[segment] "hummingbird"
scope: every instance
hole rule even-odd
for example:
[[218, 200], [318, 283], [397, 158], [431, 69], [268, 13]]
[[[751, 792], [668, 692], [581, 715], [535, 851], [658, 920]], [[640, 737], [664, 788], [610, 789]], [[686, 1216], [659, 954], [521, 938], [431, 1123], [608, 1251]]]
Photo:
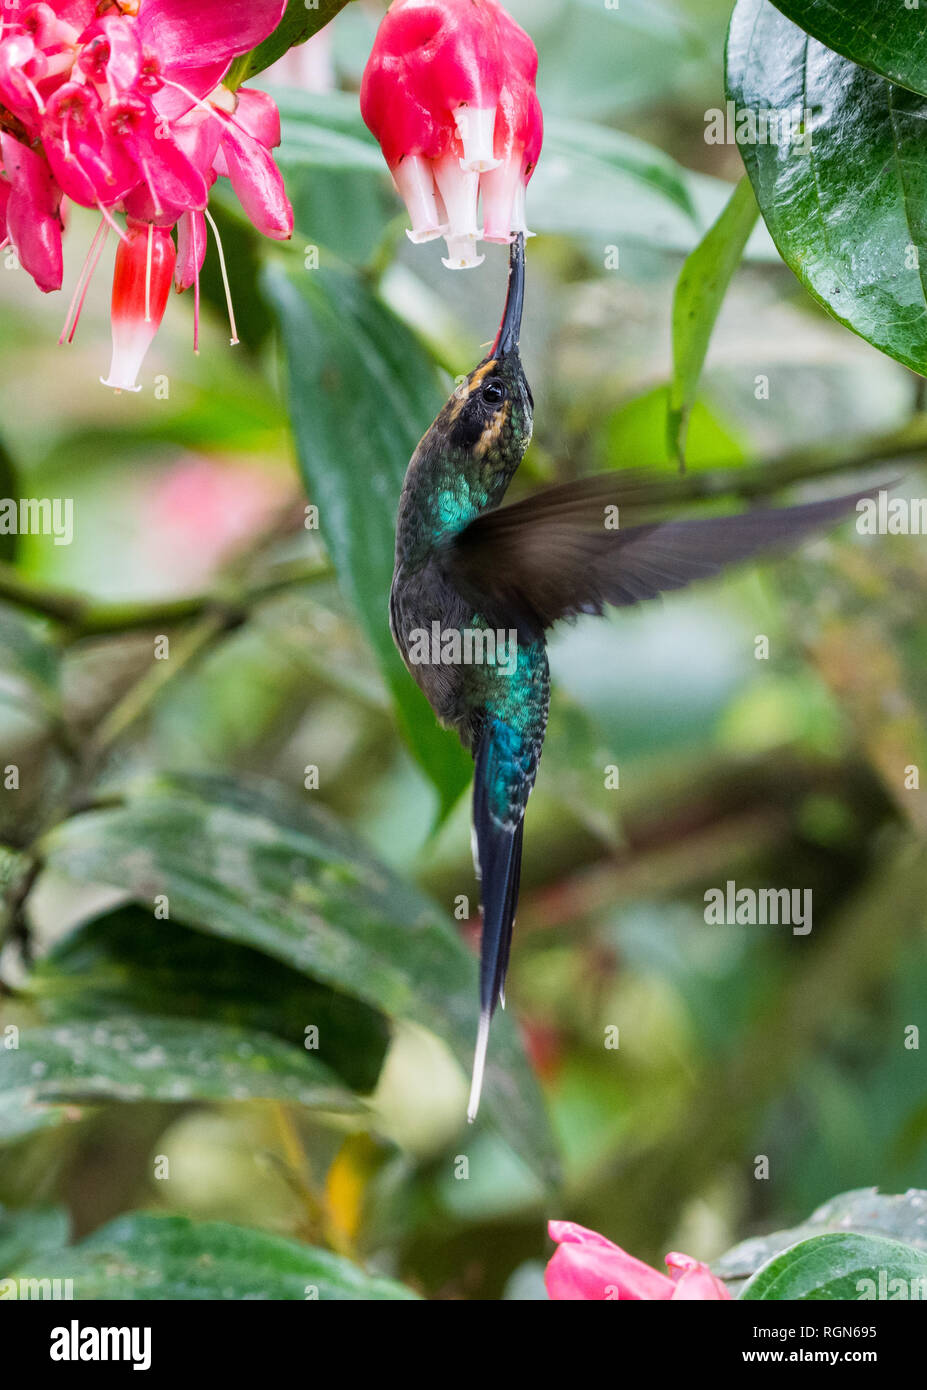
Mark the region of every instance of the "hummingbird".
[[[780, 509], [759, 508], [742, 514], [678, 520], [650, 519], [627, 527], [622, 520], [671, 496], [671, 485], [649, 470], [622, 470], [549, 487], [510, 505], [501, 504], [532, 437], [534, 403], [519, 351], [525, 288], [525, 236], [519, 233], [511, 245], [507, 298], [500, 327], [490, 352], [458, 386], [415, 450], [408, 467], [399, 505], [390, 610], [391, 632], [407, 668], [444, 726], [454, 729], [475, 760], [472, 829], [474, 864], [481, 887], [480, 1011], [467, 1115], [472, 1123], [478, 1112], [491, 1022], [497, 1003], [502, 1003], [519, 892], [525, 810], [535, 782], [547, 725], [550, 689], [546, 634], [557, 621], [637, 603], [718, 573], [725, 566], [802, 537], [839, 519], [864, 493]], [[501, 662], [488, 634], [514, 633], [515, 655]], [[443, 639], [431, 652], [421, 636], [434, 633]]]

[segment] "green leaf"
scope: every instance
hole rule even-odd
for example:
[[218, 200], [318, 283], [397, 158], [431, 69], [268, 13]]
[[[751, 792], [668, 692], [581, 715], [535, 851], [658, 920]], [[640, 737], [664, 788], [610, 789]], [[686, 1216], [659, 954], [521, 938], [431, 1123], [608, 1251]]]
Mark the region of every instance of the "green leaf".
[[331, 21], [345, 6], [348, 0], [316, 0], [316, 4], [308, 5], [305, 0], [289, 0], [284, 16], [274, 32], [252, 51], [236, 59], [224, 81], [227, 86], [234, 89], [281, 58], [289, 49], [306, 41]]
[[712, 1266], [715, 1273], [730, 1283], [749, 1278], [765, 1263], [784, 1250], [813, 1236], [831, 1232], [886, 1236], [901, 1239], [908, 1245], [927, 1251], [927, 1190], [912, 1189], [903, 1194], [882, 1195], [874, 1188], [864, 1188], [841, 1194], [829, 1200], [814, 1211], [807, 1221], [798, 1226], [745, 1240], [720, 1257]]
[[277, 1099], [313, 1108], [343, 1111], [357, 1110], [360, 1104], [338, 1086], [335, 1078], [311, 1051], [296, 1049], [266, 1034], [218, 1024], [138, 1014], [24, 1030], [15, 1049], [0, 1051], [0, 1090], [8, 1107], [20, 1106], [25, 1114], [50, 1102], [98, 1103], [102, 1101], [163, 1101]]
[[684, 264], [675, 291], [672, 322], [674, 367], [668, 415], [668, 430], [670, 445], [680, 463], [684, 463], [687, 429], [712, 331], [730, 282], [740, 261], [758, 215], [758, 209], [749, 180], [745, 177], [740, 181], [721, 215]]
[[35, 1255], [46, 1250], [55, 1250], [67, 1243], [69, 1236], [69, 1219], [67, 1211], [61, 1207], [33, 1207], [17, 1210], [0, 1207], [0, 1279], [16, 1266], [33, 1259]]
[[[666, 426], [670, 405], [670, 386], [657, 386], [627, 401], [605, 417], [596, 446], [602, 468], [622, 468], [631, 457], [639, 468], [671, 468], [676, 460]], [[703, 398], [695, 401], [687, 417], [686, 462], [690, 471], [740, 467], [746, 463], [748, 447], [731, 422], [722, 418]]]
[[196, 1223], [183, 1216], [133, 1213], [117, 1218], [74, 1247], [59, 1250], [16, 1270], [17, 1277], [54, 1277], [74, 1280], [74, 1297], [79, 1300], [162, 1300], [181, 1301], [258, 1299], [263, 1300], [405, 1300], [417, 1297], [411, 1290], [391, 1280], [373, 1277], [340, 1257], [290, 1239], [221, 1222]]
[[[445, 1040], [466, 1073], [471, 1065], [478, 1003], [476, 962], [449, 922], [431, 902], [371, 857], [328, 814], [269, 784], [190, 775], [142, 780], [131, 789], [125, 806], [86, 813], [58, 826], [42, 844], [46, 864], [77, 882], [110, 884], [149, 909], [156, 894], [167, 894], [172, 918], [209, 934], [261, 951], [307, 976], [361, 1000], [391, 1017], [413, 1020]], [[557, 1172], [549, 1131], [536, 1081], [527, 1065], [510, 1018], [500, 1014], [493, 1029], [484, 1108], [511, 1147], [546, 1181]]]
[[341, 92], [311, 93], [293, 88], [269, 87], [280, 112], [282, 137], [277, 158], [282, 167], [314, 169], [360, 170], [377, 175], [384, 180], [388, 179], [387, 167], [375, 139], [361, 118], [357, 95]]
[[354, 272], [327, 269], [305, 270], [270, 265], [263, 277], [267, 295], [278, 316], [287, 365], [292, 426], [310, 499], [319, 506], [321, 531], [343, 588], [355, 606], [393, 698], [399, 723], [411, 750], [438, 789], [442, 811], [449, 811], [472, 777], [472, 763], [454, 735], [442, 729], [399, 658], [389, 629], [388, 606], [394, 560], [396, 515], [406, 468], [416, 445], [443, 403], [436, 369], [419, 341]]
[[927, 1253], [900, 1242], [880, 1237], [838, 1233], [831, 1233], [805, 1240], [774, 1257], [753, 1276], [740, 1295], [743, 1300], [857, 1300], [861, 1298], [920, 1298], [927, 1289]]
[[699, 231], [696, 211], [687, 185], [685, 171], [659, 149], [627, 134], [591, 123], [560, 118], [546, 123], [544, 149], [528, 190], [528, 221], [533, 231], [584, 236], [606, 235], [612, 242], [627, 239], [675, 249], [692, 245]]
[[55, 717], [59, 708], [59, 661], [57, 651], [42, 635], [37, 625], [26, 620], [13, 608], [0, 604], [0, 702], [7, 702], [32, 713], [41, 712], [47, 717]]
[[296, 235], [307, 239], [310, 244], [333, 250], [339, 260], [361, 265], [372, 261], [393, 218], [401, 214], [380, 149], [361, 119], [356, 95], [338, 92], [319, 95], [285, 88], [271, 90], [281, 112], [282, 142], [276, 155], [294, 211]]
[[[0, 438], [0, 497], [12, 499], [19, 496], [17, 470], [12, 457], [3, 440]], [[0, 560], [9, 563], [14, 560], [17, 544], [17, 536], [13, 534], [0, 534]]]
[[32, 971], [22, 991], [36, 1001], [44, 1021], [105, 1020], [114, 1015], [138, 1016], [152, 1014], [175, 1018], [201, 1019], [273, 1036], [297, 1048], [304, 1048], [306, 1026], [317, 1027], [319, 1048], [312, 1053], [354, 1090], [368, 1092], [375, 1086], [389, 1040], [389, 1029], [383, 1016], [369, 1006], [318, 983], [258, 951], [230, 942], [219, 942], [177, 922], [157, 920], [149, 913], [129, 906], [85, 924], [64, 938]]
[[831, 49], [911, 90], [927, 95], [927, 32], [919, 6], [905, 4], [903, 0], [854, 0], [851, 5], [834, 4], [834, 0], [775, 0], [776, 7], [803, 29]]
[[768, 124], [771, 115], [810, 113], [801, 138], [741, 144], [741, 152], [761, 210], [780, 253], [811, 294], [841, 322], [882, 351], [920, 373], [927, 370], [927, 164], [923, 136], [927, 102], [833, 52], [806, 35], [766, 0], [738, 0], [731, 22], [727, 56], [727, 92], [741, 112], [746, 109]]

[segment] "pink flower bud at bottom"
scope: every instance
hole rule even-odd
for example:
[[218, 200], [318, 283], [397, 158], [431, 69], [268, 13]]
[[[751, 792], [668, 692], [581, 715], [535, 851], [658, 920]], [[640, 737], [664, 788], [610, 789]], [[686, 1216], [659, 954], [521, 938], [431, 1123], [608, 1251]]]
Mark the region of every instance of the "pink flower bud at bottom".
[[170, 229], [129, 219], [126, 239], [120, 241], [115, 260], [111, 310], [113, 352], [109, 376], [103, 384], [116, 390], [139, 391], [138, 372], [161, 323], [168, 299], [175, 266], [176, 253]]

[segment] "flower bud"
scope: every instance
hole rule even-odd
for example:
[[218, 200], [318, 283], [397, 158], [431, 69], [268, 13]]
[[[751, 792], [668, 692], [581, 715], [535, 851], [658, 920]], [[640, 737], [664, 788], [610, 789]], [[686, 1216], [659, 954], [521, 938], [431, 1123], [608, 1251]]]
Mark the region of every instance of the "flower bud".
[[[496, 0], [393, 0], [378, 32], [360, 89], [363, 119], [379, 141], [396, 186], [409, 211], [412, 226], [408, 234], [416, 244], [444, 236], [449, 250], [444, 265], [460, 269], [482, 263], [475, 246], [481, 238], [509, 242], [517, 231], [525, 231], [524, 192], [540, 154], [543, 122], [535, 91], [537, 56], [533, 43]], [[478, 218], [481, 193], [485, 229]]]
[[176, 252], [169, 228], [157, 226], [130, 218], [125, 239], [120, 241], [115, 260], [111, 313], [113, 351], [109, 377], [102, 383], [116, 390], [138, 391], [137, 377], [140, 367], [161, 323], [168, 299], [175, 266]]

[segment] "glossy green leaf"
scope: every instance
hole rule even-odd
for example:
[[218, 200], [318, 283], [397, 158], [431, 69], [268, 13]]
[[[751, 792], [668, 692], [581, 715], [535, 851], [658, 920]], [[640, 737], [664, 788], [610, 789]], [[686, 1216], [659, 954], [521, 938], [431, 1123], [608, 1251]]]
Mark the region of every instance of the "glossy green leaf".
[[852, 0], [852, 4], [838, 4], [831, 0], [775, 0], [776, 7], [804, 30], [835, 51], [905, 87], [927, 95], [927, 31], [920, 6], [899, 0]]
[[62, 1023], [53, 1027], [22, 1030], [17, 1048], [0, 1052], [0, 1094], [10, 1110], [17, 1102], [26, 1113], [60, 1101], [92, 1104], [104, 1101], [165, 1101], [277, 1099], [308, 1107], [344, 1111], [360, 1108], [313, 1052], [287, 1045], [270, 1035], [219, 1024], [132, 1014], [103, 1020]]
[[856, 1300], [862, 1298], [922, 1298], [927, 1288], [927, 1253], [903, 1243], [881, 1237], [838, 1233], [831, 1233], [805, 1240], [774, 1257], [756, 1273], [739, 1296], [747, 1301]]
[[411, 1290], [391, 1280], [371, 1276], [341, 1257], [287, 1238], [221, 1222], [196, 1223], [183, 1216], [131, 1213], [112, 1221], [76, 1246], [48, 1253], [15, 1271], [17, 1277], [73, 1279], [76, 1300], [160, 1300], [183, 1301], [220, 1300], [405, 1300], [417, 1297]]
[[684, 462], [687, 429], [712, 331], [730, 282], [740, 262], [758, 215], [758, 209], [749, 180], [745, 176], [734, 190], [721, 215], [684, 264], [675, 291], [672, 323], [674, 368], [670, 392], [668, 427], [670, 445], [680, 462]]
[[713, 1271], [728, 1282], [748, 1279], [762, 1266], [784, 1250], [817, 1235], [836, 1232], [891, 1237], [927, 1252], [927, 1191], [916, 1189], [897, 1195], [880, 1194], [874, 1187], [843, 1193], [829, 1200], [814, 1211], [807, 1221], [796, 1227], [750, 1238], [737, 1245], [713, 1263]]
[[414, 449], [443, 402], [436, 370], [423, 346], [358, 276], [348, 271], [289, 269], [269, 265], [263, 283], [277, 315], [286, 359], [292, 424], [310, 500], [320, 507], [320, 529], [346, 594], [353, 602], [394, 699], [399, 723], [415, 756], [434, 782], [444, 811], [453, 805], [472, 777], [472, 764], [454, 735], [442, 729], [399, 658], [389, 629], [388, 605], [394, 560], [396, 514], [405, 471]]
[[[190, 776], [141, 780], [124, 806], [87, 813], [62, 824], [42, 842], [47, 865], [78, 882], [110, 884], [149, 909], [156, 894], [167, 894], [172, 919], [263, 952], [311, 978], [363, 1001], [392, 1017], [413, 1020], [445, 1040], [467, 1073], [471, 1064], [478, 1005], [476, 962], [449, 922], [431, 902], [364, 852], [330, 816], [294, 796], [260, 782], [236, 783], [220, 778]], [[501, 1014], [493, 1027], [484, 1108], [511, 1147], [544, 1179], [555, 1171], [549, 1132], [537, 1084], [523, 1056], [511, 1019]]]
[[220, 942], [173, 921], [156, 920], [151, 914], [129, 906], [87, 923], [65, 937], [32, 971], [23, 991], [36, 1002], [44, 1021], [105, 1020], [115, 1015], [136, 1016], [147, 1014], [190, 1019], [208, 1018], [219, 1024], [273, 1036], [295, 1048], [304, 1049], [306, 1027], [318, 1029], [318, 1048], [310, 1053], [355, 1090], [366, 1092], [375, 1087], [390, 1036], [385, 1017], [365, 1004], [311, 980], [261, 952], [228, 941]]
[[[755, 121], [757, 135], [765, 133], [768, 140], [742, 143], [740, 149], [761, 210], [777, 248], [806, 288], [839, 320], [870, 343], [918, 372], [927, 371], [927, 162], [924, 139], [926, 101], [824, 47], [793, 24], [767, 0], [738, 0], [730, 26], [727, 56], [727, 86], [743, 122]], [[779, 143], [772, 139], [771, 114], [778, 122]]]
[[312, 5], [303, 0], [289, 0], [284, 16], [272, 34], [253, 50], [235, 60], [225, 80], [226, 85], [234, 89], [281, 58], [289, 49], [306, 41], [331, 21], [345, 6], [348, 0], [316, 0]]

